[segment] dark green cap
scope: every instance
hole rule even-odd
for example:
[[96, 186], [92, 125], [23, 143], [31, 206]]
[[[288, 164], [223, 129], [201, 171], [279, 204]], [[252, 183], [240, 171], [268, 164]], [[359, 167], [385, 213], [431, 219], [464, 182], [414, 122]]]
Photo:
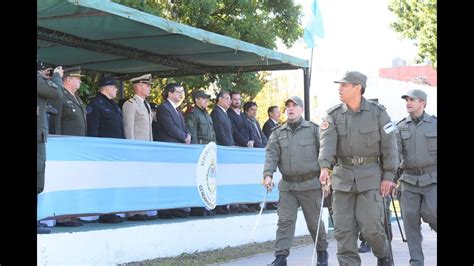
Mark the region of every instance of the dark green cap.
[[364, 88], [366, 88], [367, 76], [357, 71], [348, 71], [342, 79], [333, 82], [336, 83], [348, 83], [353, 84], [360, 85]]

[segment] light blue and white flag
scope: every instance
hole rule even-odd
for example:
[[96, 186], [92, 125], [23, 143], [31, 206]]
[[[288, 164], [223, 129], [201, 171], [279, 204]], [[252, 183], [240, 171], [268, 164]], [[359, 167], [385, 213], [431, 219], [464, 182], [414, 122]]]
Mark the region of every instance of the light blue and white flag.
[[308, 14], [309, 18], [306, 25], [304, 29], [304, 34], [303, 38], [308, 48], [312, 48], [316, 47], [316, 37], [324, 38], [325, 34], [324, 29], [323, 22], [319, 6], [317, 0], [313, 0], [311, 4], [310, 10], [312, 11]]

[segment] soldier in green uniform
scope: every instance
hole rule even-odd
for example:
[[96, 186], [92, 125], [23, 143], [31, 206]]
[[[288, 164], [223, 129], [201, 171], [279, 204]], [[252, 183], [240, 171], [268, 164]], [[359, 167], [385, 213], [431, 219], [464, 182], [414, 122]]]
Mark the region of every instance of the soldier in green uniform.
[[391, 261], [389, 245], [384, 227], [384, 216], [383, 197], [387, 196], [395, 186], [393, 182], [398, 166], [398, 158], [395, 134], [396, 128], [383, 106], [367, 100], [362, 96], [365, 92], [367, 77], [359, 71], [347, 72], [342, 79], [334, 82], [340, 83], [339, 92], [341, 103], [329, 109], [326, 116], [321, 124], [321, 146], [319, 160], [321, 171], [320, 180], [324, 185], [329, 179], [328, 169], [334, 164], [332, 180], [333, 194], [333, 205], [335, 228], [335, 237], [337, 241], [337, 256], [340, 265], [361, 265], [361, 260], [358, 253], [357, 242], [359, 230], [371, 247], [374, 254], [378, 259], [378, 265], [391, 265]]
[[[45, 177], [45, 167], [46, 155], [45, 144], [47, 140], [48, 130], [48, 125], [46, 115], [46, 108], [48, 100], [54, 100], [59, 99], [60, 95], [59, 90], [61, 88], [51, 81], [51, 79], [55, 80], [57, 83], [61, 83], [61, 78], [63, 74], [63, 71], [61, 66], [56, 67], [53, 72], [53, 77], [49, 76], [49, 69], [44, 69], [43, 63], [38, 61], [37, 64], [37, 194], [41, 193], [44, 189]], [[43, 227], [38, 221], [37, 226], [37, 233], [42, 234], [49, 233], [50, 229]]]
[[[286, 123], [273, 129], [267, 144], [263, 174], [265, 187], [270, 191], [273, 187], [272, 177], [277, 167], [283, 176], [278, 185], [279, 195], [278, 220], [278, 228], [276, 234], [275, 254], [276, 258], [271, 265], [281, 266], [286, 264], [286, 257], [288, 256], [294, 235], [298, 209], [301, 206], [310, 234], [315, 242], [318, 221], [320, 217], [322, 193], [321, 185], [318, 179], [320, 168], [318, 163], [319, 141], [319, 126], [302, 118], [303, 108], [303, 102], [298, 96], [293, 96], [285, 102], [288, 118]], [[327, 265], [328, 256], [326, 232], [324, 222], [321, 221], [316, 245], [317, 255], [317, 265]]]
[[185, 120], [186, 128], [190, 131], [191, 137], [191, 143], [196, 144], [206, 144], [212, 141], [216, 142], [216, 137], [213, 126], [213, 122], [211, 117], [206, 110], [208, 106], [208, 99], [211, 97], [202, 90], [196, 90], [192, 92], [192, 98], [195, 104], [194, 108], [190, 112], [186, 114]]
[[81, 67], [72, 67], [64, 69], [62, 92], [62, 97], [58, 100], [52, 102], [52, 105], [59, 111], [54, 120], [55, 134], [62, 135], [87, 136], [87, 131], [86, 114], [85, 107], [77, 92], [81, 84], [81, 77], [85, 76], [81, 74]]
[[424, 265], [424, 258], [422, 248], [421, 219], [428, 224], [433, 230], [437, 231], [437, 118], [426, 113], [424, 110], [426, 106], [427, 97], [426, 93], [420, 90], [411, 90], [406, 94], [401, 97], [406, 100], [406, 108], [409, 116], [400, 121], [397, 125], [399, 131], [397, 134], [397, 140], [400, 157], [401, 180], [401, 199], [402, 215], [404, 223], [410, 255], [410, 266], [416, 266]]

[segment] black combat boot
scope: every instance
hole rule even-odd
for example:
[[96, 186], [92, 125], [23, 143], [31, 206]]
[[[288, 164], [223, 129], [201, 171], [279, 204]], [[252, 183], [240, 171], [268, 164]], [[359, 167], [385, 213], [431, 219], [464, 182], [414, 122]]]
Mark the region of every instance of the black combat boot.
[[286, 266], [287, 264], [286, 256], [282, 255], [277, 255], [275, 260], [270, 264], [268, 265], [275, 266]]
[[358, 252], [360, 253], [364, 253], [372, 251], [371, 250], [371, 248], [366, 241], [362, 241], [359, 248], [358, 247]]
[[392, 261], [390, 256], [390, 255], [383, 258], [378, 258], [377, 266], [393, 266]]
[[317, 265], [323, 266], [327, 266], [328, 264], [328, 253], [325, 249], [324, 251], [317, 251]]

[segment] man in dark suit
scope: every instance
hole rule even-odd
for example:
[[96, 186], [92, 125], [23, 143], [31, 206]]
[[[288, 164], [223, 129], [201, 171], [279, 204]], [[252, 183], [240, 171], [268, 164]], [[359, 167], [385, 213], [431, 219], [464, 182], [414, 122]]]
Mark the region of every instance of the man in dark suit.
[[245, 117], [241, 113], [241, 96], [239, 92], [230, 92], [231, 102], [231, 107], [226, 111], [232, 123], [233, 131], [233, 137], [236, 145], [244, 147], [254, 147], [254, 141], [252, 138], [252, 131], [249, 127]]
[[213, 121], [214, 130], [216, 134], [216, 140], [218, 145], [231, 146], [235, 145], [232, 133], [232, 125], [230, 120], [227, 114], [227, 110], [229, 109], [231, 102], [229, 92], [222, 91], [217, 94], [217, 103], [215, 107], [211, 113], [211, 117]]
[[[45, 177], [45, 172], [46, 150], [45, 144], [47, 140], [48, 128], [46, 114], [46, 108], [48, 100], [57, 100], [60, 96], [59, 91], [61, 87], [52, 82], [50, 79], [56, 79], [58, 83], [61, 83], [61, 78], [63, 74], [62, 66], [57, 67], [53, 72], [52, 78], [50, 75], [49, 69], [44, 69], [44, 65], [38, 61], [37, 64], [37, 194], [41, 193], [44, 189]], [[37, 222], [37, 234], [45, 234], [50, 233], [50, 229]]]
[[[213, 122], [213, 125], [216, 136], [216, 143], [219, 145], [230, 146], [234, 146], [235, 144], [233, 137], [232, 132], [233, 131], [231, 122], [227, 114], [227, 110], [229, 109], [231, 102], [229, 92], [221, 91], [216, 96], [217, 103], [215, 107], [211, 113], [211, 117]], [[228, 214], [229, 210], [227, 205], [219, 205], [213, 210], [218, 214]]]
[[87, 136], [99, 137], [120, 138], [125, 139], [123, 123], [123, 115], [117, 103], [113, 100], [116, 96], [117, 92], [116, 80], [112, 77], [108, 76], [103, 76], [99, 82], [99, 91], [95, 97], [91, 98], [86, 110], [87, 114]]
[[159, 105], [156, 113], [158, 125], [158, 141], [182, 143], [191, 144], [191, 136], [188, 130], [186, 129], [184, 119], [181, 110], [178, 108], [184, 99], [184, 90], [182, 86], [176, 83], [171, 83], [166, 85], [163, 94], [164, 102], [160, 105]]
[[252, 137], [254, 141], [254, 147], [263, 148], [265, 148], [267, 143], [267, 138], [262, 131], [259, 123], [256, 119], [257, 111], [258, 107], [256, 103], [254, 102], [248, 102], [244, 104], [244, 112], [246, 112], [242, 115], [247, 119], [248, 127], [251, 129], [252, 133]]
[[264, 124], [263, 128], [263, 132], [267, 138], [267, 139], [270, 137], [271, 131], [274, 127], [278, 126], [278, 122], [281, 114], [279, 109], [278, 106], [270, 106], [267, 111], [269, 118]]
[[81, 77], [85, 76], [81, 74], [81, 67], [71, 67], [64, 70], [62, 90], [62, 97], [58, 100], [52, 102], [53, 107], [57, 109], [58, 113], [55, 118], [55, 133], [59, 135], [64, 135], [85, 136], [87, 131], [86, 120], [86, 114], [84, 105], [78, 94], [76, 93], [81, 84]]

